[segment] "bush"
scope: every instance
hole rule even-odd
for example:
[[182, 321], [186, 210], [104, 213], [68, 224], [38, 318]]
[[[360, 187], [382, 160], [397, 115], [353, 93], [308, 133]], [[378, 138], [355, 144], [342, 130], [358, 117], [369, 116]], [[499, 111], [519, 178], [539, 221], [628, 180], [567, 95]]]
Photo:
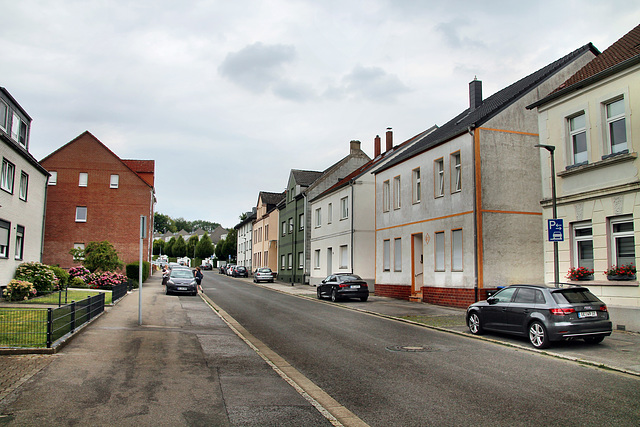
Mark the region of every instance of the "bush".
[[[127, 264], [126, 269], [126, 277], [137, 282], [139, 278], [139, 262], [135, 262], [133, 263]], [[142, 279], [144, 283], [149, 276], [150, 264], [148, 261], [143, 261], [143, 277]]]
[[56, 276], [59, 280], [59, 284], [58, 289], [62, 290], [67, 288], [66, 287], [68, 286], [68, 282], [70, 277], [69, 273], [65, 270], [57, 266], [52, 266], [51, 268]]
[[37, 262], [30, 262], [26, 263], [22, 263], [17, 267], [14, 278], [17, 280], [27, 281], [32, 283], [38, 295], [41, 295], [49, 293], [58, 288], [59, 280], [50, 266]]
[[88, 285], [82, 277], [78, 276], [71, 278], [69, 282], [69, 287], [72, 288], [86, 288], [90, 287]]
[[118, 273], [112, 272], [101, 272], [97, 273], [92, 273], [88, 278], [88, 283], [91, 289], [101, 289], [110, 290], [113, 286], [118, 285], [124, 282], [127, 282], [127, 278], [123, 275]]
[[27, 281], [19, 280], [14, 279], [9, 282], [3, 293], [4, 298], [10, 301], [26, 300], [31, 297], [36, 297], [37, 292], [32, 283]]
[[89, 242], [84, 251], [84, 256], [83, 265], [92, 272], [101, 271], [107, 272], [117, 270], [122, 267], [122, 262], [119, 260], [117, 252], [111, 243], [107, 241], [103, 241], [101, 242]]
[[86, 267], [82, 266], [77, 266], [79, 267], [73, 267], [69, 270], [69, 274], [70, 278], [74, 278], [79, 277], [82, 281], [86, 283], [87, 279], [88, 275], [89, 277], [90, 272]]

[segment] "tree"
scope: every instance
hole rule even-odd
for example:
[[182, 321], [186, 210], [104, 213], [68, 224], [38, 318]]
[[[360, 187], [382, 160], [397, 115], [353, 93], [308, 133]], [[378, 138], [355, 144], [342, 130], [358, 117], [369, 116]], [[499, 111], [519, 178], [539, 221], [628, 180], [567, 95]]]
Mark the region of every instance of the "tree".
[[177, 231], [184, 230], [188, 232], [192, 232], [192, 224], [188, 221], [181, 217], [174, 220], [175, 227], [177, 228]]
[[164, 251], [165, 241], [161, 239], [157, 239], [153, 241], [153, 255], [159, 255], [163, 252], [167, 253]]
[[235, 259], [237, 255], [237, 230], [233, 229], [234, 230], [230, 230], [225, 239], [220, 241], [216, 246], [215, 251], [216, 257], [221, 260], [229, 260], [229, 256], [231, 259]]
[[199, 228], [200, 228], [210, 233], [212, 233], [216, 228], [220, 226], [220, 224], [215, 222], [211, 222], [202, 220], [196, 220], [191, 222], [192, 229], [195, 230]]
[[99, 271], [114, 271], [122, 268], [123, 264], [118, 257], [117, 252], [111, 243], [107, 241], [102, 241], [100, 242], [89, 242], [85, 248], [83, 265], [92, 272]]
[[185, 257], [187, 253], [187, 248], [186, 243], [181, 235], [179, 235], [176, 239], [172, 249], [173, 251], [173, 256], [180, 258], [181, 257]]
[[171, 237], [169, 241], [166, 243], [165, 244], [164, 251], [165, 249], [165, 254], [170, 257], [175, 257], [173, 248], [175, 244], [176, 240], [176, 238], [175, 237]]
[[173, 220], [167, 215], [162, 214], [155, 211], [154, 216], [154, 232], [163, 233], [167, 231], [176, 232], [177, 230]]
[[214, 252], [214, 248], [212, 243], [207, 233], [205, 233], [196, 246], [196, 256], [202, 259], [210, 257]]
[[187, 256], [191, 257], [195, 257], [196, 247], [199, 240], [197, 235], [193, 235], [188, 239], [187, 244], [187, 248], [186, 250]]

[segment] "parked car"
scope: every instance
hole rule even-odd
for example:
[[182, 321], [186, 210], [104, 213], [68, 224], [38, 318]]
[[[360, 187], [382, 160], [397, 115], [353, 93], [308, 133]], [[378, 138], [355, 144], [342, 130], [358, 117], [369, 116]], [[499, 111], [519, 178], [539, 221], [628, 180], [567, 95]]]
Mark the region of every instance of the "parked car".
[[327, 297], [331, 298], [332, 301], [335, 302], [343, 298], [358, 298], [363, 302], [367, 301], [369, 294], [368, 283], [358, 275], [346, 273], [328, 275], [317, 288], [317, 298], [320, 299]]
[[226, 274], [225, 270], [225, 266], [220, 266], [219, 269], [219, 274]]
[[212, 270], [213, 268], [211, 264], [207, 263], [203, 264], [202, 263], [200, 267], [201, 269], [202, 270]]
[[258, 282], [264, 281], [273, 283], [274, 282], [274, 278], [273, 271], [269, 268], [259, 268], [255, 271], [254, 275], [253, 280], [256, 283], [260, 283]]
[[248, 279], [248, 272], [245, 266], [236, 266], [232, 273], [233, 277], [247, 277]]
[[548, 347], [551, 342], [566, 339], [581, 338], [588, 343], [597, 344], [612, 333], [612, 325], [606, 305], [586, 288], [577, 286], [565, 288], [558, 288], [541, 285], [512, 285], [499, 291], [484, 301], [480, 301], [470, 305], [467, 310], [467, 324], [472, 334], [481, 334], [485, 331], [494, 331], [528, 337], [531, 344], [539, 349]]
[[233, 274], [233, 272], [236, 267], [236, 265], [228, 265], [227, 264], [226, 273], [228, 276], [232, 276]]
[[171, 271], [166, 282], [165, 288], [165, 292], [167, 295], [171, 293], [184, 293], [192, 295], [197, 295], [197, 284], [193, 273], [190, 269], [184, 268], [173, 268]]

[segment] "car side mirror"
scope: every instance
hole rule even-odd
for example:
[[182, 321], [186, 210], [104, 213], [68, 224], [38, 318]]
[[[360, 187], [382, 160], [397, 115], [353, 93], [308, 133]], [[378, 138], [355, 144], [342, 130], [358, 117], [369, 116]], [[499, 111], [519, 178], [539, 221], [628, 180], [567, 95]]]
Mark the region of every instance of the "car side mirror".
[[487, 299], [487, 303], [491, 305], [495, 304], [499, 301], [494, 297], [490, 297], [488, 298]]

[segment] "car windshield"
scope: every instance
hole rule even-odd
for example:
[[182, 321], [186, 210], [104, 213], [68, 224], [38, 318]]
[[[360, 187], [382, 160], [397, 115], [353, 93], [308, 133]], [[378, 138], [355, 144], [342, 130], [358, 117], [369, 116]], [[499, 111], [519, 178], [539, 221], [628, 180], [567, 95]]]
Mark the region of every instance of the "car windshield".
[[171, 273], [171, 277], [174, 278], [192, 278], [193, 276], [191, 270], [185, 269], [173, 269]]
[[354, 275], [340, 275], [338, 276], [339, 280], [345, 282], [359, 280], [363, 280], [358, 275], [352, 274]]
[[257, 272], [264, 273], [272, 273], [271, 269], [269, 268], [261, 268], [257, 270], [259, 271]]
[[586, 303], [602, 302], [587, 289], [563, 289], [552, 293], [554, 300], [559, 304]]

